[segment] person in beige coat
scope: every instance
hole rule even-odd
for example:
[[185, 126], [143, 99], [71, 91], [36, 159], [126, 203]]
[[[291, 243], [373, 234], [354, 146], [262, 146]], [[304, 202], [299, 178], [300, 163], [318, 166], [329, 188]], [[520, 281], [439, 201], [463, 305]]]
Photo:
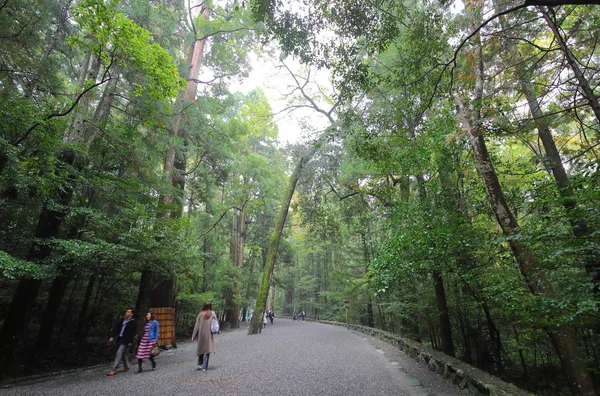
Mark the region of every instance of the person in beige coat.
[[192, 336], [192, 341], [197, 339], [197, 342], [198, 370], [206, 371], [208, 364], [210, 353], [214, 353], [215, 349], [213, 335], [211, 332], [211, 320], [217, 316], [212, 309], [212, 305], [210, 302], [206, 302], [203, 306], [202, 311], [198, 314]]

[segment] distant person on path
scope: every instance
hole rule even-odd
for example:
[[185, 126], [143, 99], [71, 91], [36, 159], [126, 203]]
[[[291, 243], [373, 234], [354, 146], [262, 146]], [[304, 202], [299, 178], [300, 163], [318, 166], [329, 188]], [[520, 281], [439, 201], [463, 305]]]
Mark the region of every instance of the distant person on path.
[[211, 320], [217, 316], [212, 309], [212, 305], [210, 302], [206, 302], [203, 306], [202, 311], [198, 314], [192, 336], [192, 341], [197, 338], [197, 342], [198, 370], [207, 371], [210, 353], [214, 353], [215, 349], [213, 337], [211, 330]]
[[139, 344], [136, 357], [138, 360], [138, 369], [134, 374], [138, 374], [142, 372], [143, 359], [149, 359], [152, 364], [152, 371], [157, 366], [153, 356], [151, 354], [152, 349], [158, 341], [159, 328], [159, 324], [155, 317], [154, 313], [148, 312], [145, 317], [144, 332], [143, 336]]
[[269, 317], [271, 324], [273, 324], [274, 318], [275, 314], [274, 316], [274, 312], [271, 308], [269, 311]]
[[109, 340], [110, 344], [116, 339], [119, 345], [111, 372], [106, 373], [109, 376], [113, 376], [118, 373], [116, 370], [122, 359], [123, 363], [123, 367], [119, 372], [125, 372], [129, 370], [128, 348], [132, 345], [136, 330], [135, 318], [133, 319], [133, 309], [127, 309], [124, 318], [115, 325], [112, 332], [112, 336]]
[[304, 321], [305, 317], [305, 313], [303, 310], [300, 314], [301, 320]]
[[266, 328], [267, 320], [267, 313], [264, 313], [262, 319], [263, 328]]

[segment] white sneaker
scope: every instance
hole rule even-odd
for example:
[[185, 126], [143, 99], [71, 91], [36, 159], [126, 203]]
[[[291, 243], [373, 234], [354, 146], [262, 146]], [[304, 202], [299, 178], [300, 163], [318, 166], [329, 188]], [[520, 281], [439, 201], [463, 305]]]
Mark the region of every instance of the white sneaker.
[[203, 368], [200, 364], [197, 368], [197, 370], [203, 370]]

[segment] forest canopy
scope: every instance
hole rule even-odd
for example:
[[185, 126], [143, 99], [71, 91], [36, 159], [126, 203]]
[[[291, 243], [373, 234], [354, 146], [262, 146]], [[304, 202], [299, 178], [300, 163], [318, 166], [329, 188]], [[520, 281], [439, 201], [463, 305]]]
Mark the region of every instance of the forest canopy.
[[[211, 300], [225, 329], [239, 329], [254, 311], [251, 335], [266, 308], [288, 317], [304, 310], [310, 319], [346, 321], [345, 303], [352, 323], [379, 328], [423, 343], [537, 394], [593, 395], [599, 387], [600, 183], [598, 152], [600, 143], [599, 64], [600, 7], [584, 1], [345, 1], [61, 0], [5, 0], [0, 9], [0, 373], [18, 375], [69, 366], [77, 355], [88, 357], [87, 365], [102, 360], [112, 324], [131, 306], [139, 318], [149, 309], [164, 308], [171, 331], [161, 343], [176, 343], [177, 336], [188, 337], [201, 304]], [[240, 85], [263, 58], [289, 82], [277, 98], [268, 85], [241, 92]], [[279, 142], [282, 115], [309, 108], [313, 115], [301, 121], [304, 138], [286, 145]], [[284, 111], [273, 110], [283, 100]]]

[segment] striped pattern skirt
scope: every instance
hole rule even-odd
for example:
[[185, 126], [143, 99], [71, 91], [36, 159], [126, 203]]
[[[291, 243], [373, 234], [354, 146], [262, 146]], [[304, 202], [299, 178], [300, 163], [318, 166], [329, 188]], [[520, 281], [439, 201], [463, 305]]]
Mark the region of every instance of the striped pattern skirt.
[[150, 353], [152, 348], [154, 344], [154, 341], [148, 339], [148, 335], [150, 326], [150, 323], [147, 323], [144, 330], [144, 334], [138, 348], [136, 358], [139, 359], [146, 359], [150, 357]]

